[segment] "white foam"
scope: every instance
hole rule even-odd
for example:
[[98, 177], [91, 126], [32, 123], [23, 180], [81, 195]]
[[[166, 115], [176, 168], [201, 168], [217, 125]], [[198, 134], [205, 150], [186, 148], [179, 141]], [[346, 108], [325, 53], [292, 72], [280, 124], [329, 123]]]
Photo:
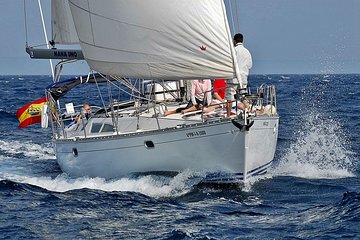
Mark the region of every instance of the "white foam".
[[303, 125], [297, 134], [296, 140], [290, 146], [280, 160], [278, 165], [273, 170], [274, 175], [281, 175], [294, 176], [312, 179], [324, 178], [329, 179], [351, 177], [355, 175], [352, 172], [354, 152], [351, 149], [351, 145], [341, 128], [341, 125], [335, 120], [320, 114], [309, 113], [303, 117]]
[[0, 140], [0, 150], [1, 150], [7, 154], [11, 155], [18, 154], [22, 154], [27, 157], [39, 159], [55, 159], [55, 156], [53, 148], [42, 145], [36, 144], [30, 141], [23, 142], [17, 141], [6, 141]]
[[10, 157], [6, 156], [0, 155], [0, 161], [12, 159]]
[[116, 191], [127, 192], [125, 191], [137, 192], [153, 197], [174, 197], [183, 195], [190, 191], [193, 184], [192, 179], [201, 176], [197, 173], [189, 171], [185, 171], [174, 177], [162, 177], [150, 175], [134, 179], [130, 178], [124, 178], [108, 181], [102, 178], [91, 178], [85, 177], [72, 179], [65, 174], [60, 175], [55, 178], [45, 177], [33, 177], [7, 174], [3, 176], [0, 176], [0, 179], [7, 179], [12, 181], [34, 185], [54, 192], [64, 192], [77, 189], [82, 189], [84, 188], [100, 190], [108, 192]]

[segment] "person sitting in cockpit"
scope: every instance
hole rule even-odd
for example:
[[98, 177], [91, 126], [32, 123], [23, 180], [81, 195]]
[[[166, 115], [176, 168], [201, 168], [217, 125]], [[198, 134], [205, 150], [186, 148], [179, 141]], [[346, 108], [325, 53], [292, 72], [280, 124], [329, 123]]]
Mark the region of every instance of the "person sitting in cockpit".
[[84, 116], [86, 120], [89, 120], [93, 115], [92, 110], [89, 104], [85, 103], [84, 103], [80, 113], [76, 116], [76, 117], [67, 127], [67, 128], [71, 128], [74, 125], [79, 123]]

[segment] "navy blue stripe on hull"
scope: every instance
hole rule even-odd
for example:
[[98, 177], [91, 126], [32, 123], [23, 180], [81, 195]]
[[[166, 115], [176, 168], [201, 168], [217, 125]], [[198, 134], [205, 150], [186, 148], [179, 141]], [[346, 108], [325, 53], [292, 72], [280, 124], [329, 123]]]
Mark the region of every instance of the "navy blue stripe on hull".
[[[221, 173], [217, 173], [219, 174], [212, 174], [206, 177], [206, 179], [202, 182], [211, 183], [230, 183], [234, 182], [243, 181], [244, 179], [243, 173], [232, 173], [234, 174], [224, 173], [222, 176]], [[263, 165], [253, 169], [247, 172], [247, 179], [251, 177], [258, 176], [266, 173], [268, 168], [271, 164], [273, 162], [271, 159], [271, 161]]]
[[271, 160], [271, 161], [263, 165], [251, 170], [247, 172], [247, 177], [255, 176], [257, 175], [264, 174], [269, 166], [272, 164], [273, 160]]

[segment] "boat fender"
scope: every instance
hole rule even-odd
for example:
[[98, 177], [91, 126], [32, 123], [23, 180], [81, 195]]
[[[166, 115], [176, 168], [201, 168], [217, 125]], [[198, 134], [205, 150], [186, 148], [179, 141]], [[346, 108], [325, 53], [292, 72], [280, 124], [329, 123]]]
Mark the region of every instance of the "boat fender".
[[44, 104], [42, 107], [41, 118], [41, 127], [44, 128], [48, 128], [48, 121], [49, 123], [48, 114], [48, 104]]
[[254, 123], [254, 121], [251, 121], [249, 124], [245, 125], [242, 124], [233, 119], [232, 122], [234, 125], [235, 126], [239, 129], [241, 130], [239, 131], [249, 131], [249, 130], [252, 126]]

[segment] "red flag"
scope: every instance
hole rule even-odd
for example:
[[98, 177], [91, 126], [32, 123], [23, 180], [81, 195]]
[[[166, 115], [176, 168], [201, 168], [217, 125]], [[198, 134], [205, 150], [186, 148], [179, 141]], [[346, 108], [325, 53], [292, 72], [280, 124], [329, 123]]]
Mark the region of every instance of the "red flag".
[[40, 99], [39, 99], [28, 104], [24, 106], [18, 110], [16, 115], [20, 123], [18, 127], [23, 128], [29, 125], [36, 123], [41, 122], [42, 108], [43, 106], [46, 102], [46, 98], [44, 97]]

